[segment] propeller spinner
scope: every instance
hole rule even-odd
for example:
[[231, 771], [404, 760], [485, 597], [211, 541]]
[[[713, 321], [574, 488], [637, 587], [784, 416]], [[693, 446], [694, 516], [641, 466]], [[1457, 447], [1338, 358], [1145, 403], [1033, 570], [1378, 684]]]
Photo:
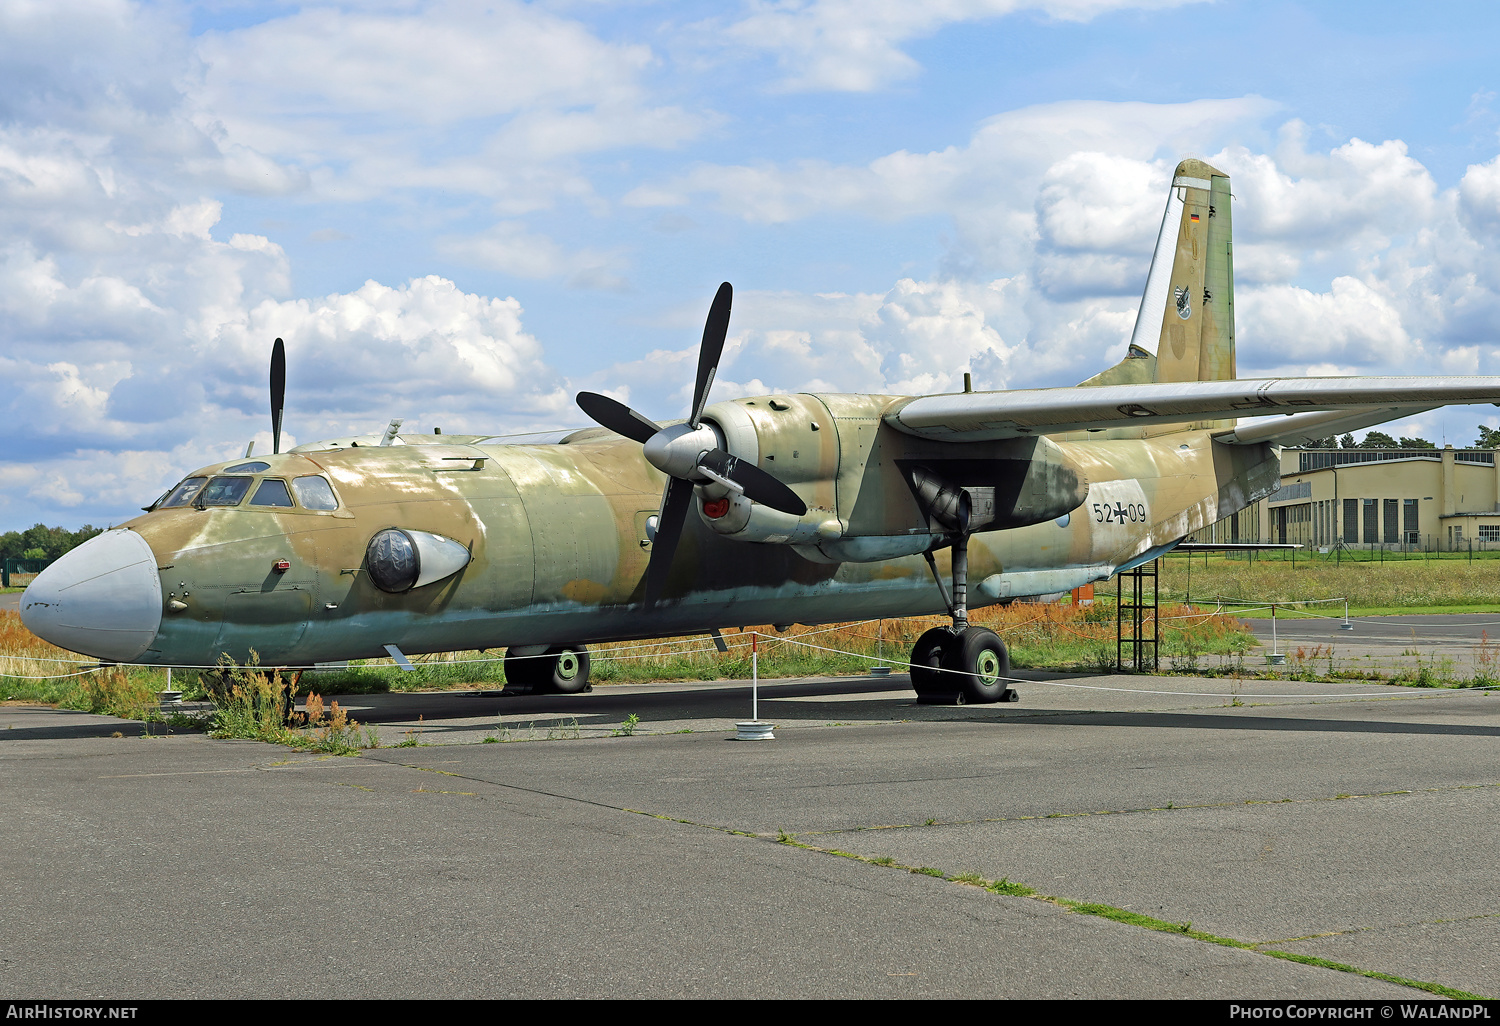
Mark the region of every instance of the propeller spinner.
[[755, 465], [738, 459], [719, 447], [719, 435], [701, 420], [726, 338], [732, 298], [732, 286], [726, 282], [720, 286], [708, 313], [701, 344], [691, 412], [687, 423], [664, 428], [620, 402], [598, 393], [582, 392], [577, 395], [578, 406], [598, 424], [643, 444], [645, 458], [668, 477], [645, 583], [646, 606], [654, 605], [665, 583], [692, 498], [694, 485], [713, 481], [756, 502], [797, 517], [805, 514], [807, 506], [788, 486]]

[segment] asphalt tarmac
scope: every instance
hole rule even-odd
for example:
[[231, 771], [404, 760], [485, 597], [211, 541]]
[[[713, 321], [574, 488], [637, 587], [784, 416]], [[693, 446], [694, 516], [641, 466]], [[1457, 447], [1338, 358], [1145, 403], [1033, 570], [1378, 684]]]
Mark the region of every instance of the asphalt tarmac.
[[1370, 670], [1388, 674], [1401, 671], [1416, 672], [1426, 668], [1441, 675], [1467, 678], [1483, 672], [1500, 678], [1500, 614], [1405, 614], [1394, 616], [1351, 617], [1349, 629], [1343, 628], [1342, 609], [1331, 606], [1317, 608], [1314, 613], [1279, 611], [1274, 626], [1269, 618], [1245, 619], [1267, 653], [1275, 651], [1287, 656], [1287, 662], [1323, 670], [1331, 662], [1340, 670]]
[[[0, 988], [7, 997], [1015, 997], [1424, 998], [1403, 985], [1115, 921], [910, 871], [911, 867], [1021, 882], [1048, 896], [1115, 906], [1243, 942], [1485, 995], [1500, 995], [1500, 880], [1492, 869], [1500, 828], [1500, 696], [1345, 684], [1031, 674], [1016, 705], [918, 707], [903, 678], [801, 681], [762, 688], [761, 715], [778, 723], [775, 742], [730, 741], [750, 699], [743, 683], [612, 687], [573, 697], [464, 694], [350, 696], [347, 703], [391, 745], [347, 759], [193, 735], [143, 738], [140, 724], [47, 709], [0, 707], [0, 823], [5, 840], [0, 909]], [[635, 734], [611, 737], [635, 714]]]

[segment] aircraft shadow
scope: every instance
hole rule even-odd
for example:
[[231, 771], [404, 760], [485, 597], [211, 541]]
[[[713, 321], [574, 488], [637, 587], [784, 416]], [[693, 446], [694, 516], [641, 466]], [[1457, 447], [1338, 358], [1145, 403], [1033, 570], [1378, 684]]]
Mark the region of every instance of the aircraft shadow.
[[[102, 738], [109, 738], [118, 732], [128, 738], [142, 736], [144, 725], [140, 721], [127, 721], [116, 724], [55, 725], [32, 727], [14, 727], [0, 731], [0, 743], [9, 742], [47, 740], [68, 740]], [[167, 734], [166, 728], [158, 725], [151, 725], [143, 732], [153, 734]], [[173, 730], [174, 734], [183, 732]]]
[[[919, 705], [904, 674], [884, 678], [761, 684], [761, 717], [784, 722], [823, 723], [888, 722], [892, 720], [952, 721], [993, 725], [1016, 721], [1031, 726], [1103, 726], [1215, 730], [1475, 736], [1500, 736], [1500, 725], [1321, 718], [1310, 716], [1274, 716], [1244, 713], [1067, 711], [1026, 708], [1026, 684], [1021, 684], [1021, 703], [984, 706]], [[448, 734], [473, 733], [476, 725], [451, 721], [485, 719], [516, 734], [575, 726], [590, 732], [617, 727], [629, 714], [637, 715], [642, 733], [665, 721], [724, 720], [726, 726], [749, 715], [749, 687], [698, 689], [691, 685], [666, 686], [660, 691], [622, 693], [603, 686], [586, 695], [458, 696], [415, 695], [391, 708], [360, 709], [355, 715], [365, 723], [412, 723], [420, 713], [426, 718], [417, 731], [428, 740]]]

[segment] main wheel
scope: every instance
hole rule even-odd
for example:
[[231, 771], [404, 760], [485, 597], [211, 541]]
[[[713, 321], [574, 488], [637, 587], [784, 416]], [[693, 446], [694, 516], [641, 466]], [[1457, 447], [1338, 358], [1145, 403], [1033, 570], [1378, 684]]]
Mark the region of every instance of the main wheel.
[[585, 647], [559, 646], [548, 649], [546, 658], [536, 660], [540, 665], [544, 676], [542, 685], [546, 690], [566, 694], [580, 693], [589, 689], [590, 656]]
[[920, 699], [929, 694], [954, 692], [958, 690], [956, 683], [947, 687], [946, 675], [940, 672], [945, 649], [956, 636], [946, 627], [935, 627], [923, 633], [912, 647], [910, 658], [911, 665], [910, 675], [913, 688]]
[[958, 686], [959, 691], [970, 701], [978, 703], [992, 703], [1004, 700], [1009, 684], [1010, 665], [1006, 646], [994, 632], [986, 628], [970, 627], [954, 638], [945, 651], [942, 663], [944, 669], [951, 671], [948, 675]]

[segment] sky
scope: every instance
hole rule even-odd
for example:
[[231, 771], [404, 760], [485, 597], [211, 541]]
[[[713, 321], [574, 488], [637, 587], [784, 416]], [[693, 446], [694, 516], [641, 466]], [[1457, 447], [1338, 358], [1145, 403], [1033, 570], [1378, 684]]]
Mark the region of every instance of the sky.
[[[1193, 155], [1232, 176], [1239, 375], [1500, 373], [1500, 4], [1164, 0], [684, 0], [295, 3], [0, 0], [0, 363], [7, 442], [0, 450], [0, 529], [122, 523], [192, 468], [270, 446], [266, 367], [273, 338], [286, 338], [289, 370], [283, 446], [404, 423], [410, 429], [501, 434], [585, 426], [575, 392], [602, 390], [661, 420], [686, 414], [704, 315], [720, 281], [735, 285], [734, 317], [712, 398], [786, 391], [918, 393], [955, 390], [969, 371], [980, 389], [1072, 385], [1121, 359], [1133, 325], [1173, 167]], [[1500, 410], [1456, 407], [1382, 429], [1465, 446]]]

